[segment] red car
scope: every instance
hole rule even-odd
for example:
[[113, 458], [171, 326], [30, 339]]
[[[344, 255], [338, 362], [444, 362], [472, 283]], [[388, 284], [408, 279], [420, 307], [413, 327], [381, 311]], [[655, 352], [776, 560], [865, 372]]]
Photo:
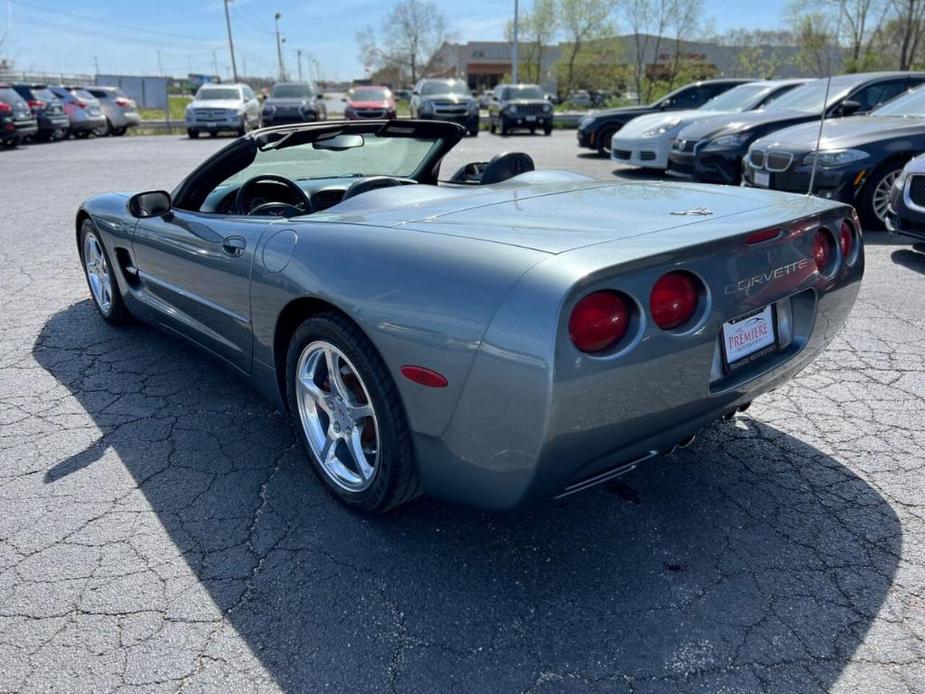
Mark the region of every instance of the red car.
[[390, 89], [382, 86], [364, 86], [354, 88], [349, 91], [346, 98], [345, 117], [350, 120], [364, 119], [397, 118], [395, 99]]

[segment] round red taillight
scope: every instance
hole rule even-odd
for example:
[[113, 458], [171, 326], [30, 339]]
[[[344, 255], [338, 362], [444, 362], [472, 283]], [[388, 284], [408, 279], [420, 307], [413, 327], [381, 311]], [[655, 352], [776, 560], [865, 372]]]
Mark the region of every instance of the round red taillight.
[[628, 300], [618, 294], [607, 291], [599, 291], [591, 294], [580, 300], [573, 310], [569, 320], [569, 332], [572, 342], [579, 350], [589, 353], [601, 352], [615, 345], [626, 333], [629, 327], [630, 311]]
[[850, 259], [854, 246], [854, 234], [852, 226], [847, 221], [843, 221], [841, 225], [839, 237], [839, 243], [842, 257], [846, 262]]
[[819, 229], [814, 237], [813, 250], [813, 257], [819, 273], [827, 274], [830, 270], [830, 265], [832, 258], [834, 247], [831, 235], [825, 229]]
[[699, 302], [701, 291], [701, 284], [694, 276], [684, 272], [671, 272], [658, 280], [652, 290], [650, 297], [650, 309], [654, 321], [661, 329], [670, 330], [678, 327], [689, 321], [696, 311]]

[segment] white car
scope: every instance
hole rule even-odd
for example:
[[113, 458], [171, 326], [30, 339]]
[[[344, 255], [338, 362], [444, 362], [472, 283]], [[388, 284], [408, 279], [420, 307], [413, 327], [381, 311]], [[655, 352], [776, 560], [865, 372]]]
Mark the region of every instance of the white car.
[[250, 86], [246, 84], [215, 84], [209, 83], [200, 87], [193, 100], [186, 109], [185, 118], [186, 129], [190, 138], [196, 139], [201, 132], [207, 132], [214, 137], [221, 131], [231, 131], [241, 135], [260, 126], [260, 104]]
[[660, 170], [667, 169], [671, 141], [683, 127], [699, 120], [719, 115], [760, 109], [779, 96], [807, 81], [805, 80], [772, 80], [746, 83], [721, 93], [697, 109], [645, 115], [633, 119], [614, 135], [611, 141], [611, 159], [622, 164]]

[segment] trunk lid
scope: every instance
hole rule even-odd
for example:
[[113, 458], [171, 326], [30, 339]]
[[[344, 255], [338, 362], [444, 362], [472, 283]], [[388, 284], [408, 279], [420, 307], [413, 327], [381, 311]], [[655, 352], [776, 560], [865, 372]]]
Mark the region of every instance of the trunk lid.
[[[528, 186], [520, 189], [501, 186], [479, 189], [432, 188], [423, 186], [383, 189], [355, 198], [376, 206], [362, 211], [348, 202], [331, 209], [345, 209], [341, 214], [331, 215], [331, 221], [377, 224], [385, 223], [410, 229], [518, 246], [556, 254], [592, 245], [634, 239], [633, 247], [661, 246], [663, 239], [675, 244], [702, 242], [706, 236], [731, 234], [781, 223], [834, 204], [780, 192], [698, 184], [594, 181], [581, 183]], [[401, 195], [419, 194], [403, 207]], [[429, 193], [432, 199], [421, 199]]]

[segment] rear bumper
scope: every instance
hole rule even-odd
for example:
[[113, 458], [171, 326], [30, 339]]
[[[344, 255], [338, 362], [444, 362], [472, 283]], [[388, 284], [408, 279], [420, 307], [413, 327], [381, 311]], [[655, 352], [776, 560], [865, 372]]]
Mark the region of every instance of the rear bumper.
[[891, 194], [890, 204], [886, 220], [886, 226], [891, 235], [903, 237], [920, 242], [925, 240], [925, 208], [919, 207], [906, 198], [906, 188], [899, 188], [894, 185]]
[[318, 114], [314, 111], [308, 111], [301, 113], [289, 114], [269, 113], [264, 111], [262, 115], [262, 125], [265, 127], [276, 125], [317, 122], [318, 118]]
[[617, 163], [631, 166], [661, 170], [665, 170], [668, 165], [669, 142], [656, 139], [644, 140], [621, 138], [618, 131], [611, 140], [611, 159]]
[[419, 114], [418, 118], [422, 120], [437, 120], [456, 123], [470, 129], [474, 129], [478, 128], [479, 122], [479, 114], [468, 115], [470, 114], [455, 115], [439, 114], [440, 115], [428, 114]]
[[104, 127], [106, 123], [106, 118], [102, 114], [98, 116], [86, 116], [80, 119], [71, 119], [69, 128], [71, 132], [81, 132], [92, 131], [98, 128]]
[[[821, 354], [847, 320], [859, 290], [864, 264], [862, 247], [852, 265], [841, 262], [831, 280], [810, 269], [755, 291], [754, 295], [724, 296], [722, 285], [713, 286], [712, 306], [699, 325], [682, 334], [666, 334], [651, 327], [642, 327], [639, 341], [614, 357], [580, 357], [562, 336], [562, 319], [540, 319], [557, 334], [545, 356], [532, 352], [540, 341], [516, 336], [535, 301], [536, 286], [507, 298], [486, 333], [449, 426], [441, 436], [414, 436], [421, 480], [427, 493], [456, 502], [495, 509], [509, 509], [534, 504], [575, 491], [665, 453], [713, 421], [789, 381]], [[753, 306], [774, 305], [781, 338], [777, 350], [731, 372], [722, 363], [722, 323], [741, 314], [749, 301]], [[731, 258], [723, 267], [738, 265], [738, 273], [759, 273], [770, 256], [766, 250], [747, 259]], [[782, 262], [808, 257], [802, 247], [798, 255], [781, 255]], [[704, 255], [702, 267], [716, 266], [715, 259]], [[652, 277], [645, 276], [638, 286], [651, 286]], [[653, 269], [656, 279], [665, 269]]]
[[31, 136], [38, 132], [38, 126], [37, 119], [7, 120], [3, 121], [0, 125], [0, 138], [5, 138], [16, 137], [23, 138]]
[[185, 122], [185, 126], [187, 130], [200, 131], [210, 131], [233, 130], [237, 131], [243, 127], [244, 117], [239, 115], [225, 117], [205, 119], [187, 118]]
[[70, 126], [70, 122], [67, 116], [62, 114], [54, 116], [44, 116], [40, 115], [37, 119], [37, 131], [47, 133], [66, 133]]

